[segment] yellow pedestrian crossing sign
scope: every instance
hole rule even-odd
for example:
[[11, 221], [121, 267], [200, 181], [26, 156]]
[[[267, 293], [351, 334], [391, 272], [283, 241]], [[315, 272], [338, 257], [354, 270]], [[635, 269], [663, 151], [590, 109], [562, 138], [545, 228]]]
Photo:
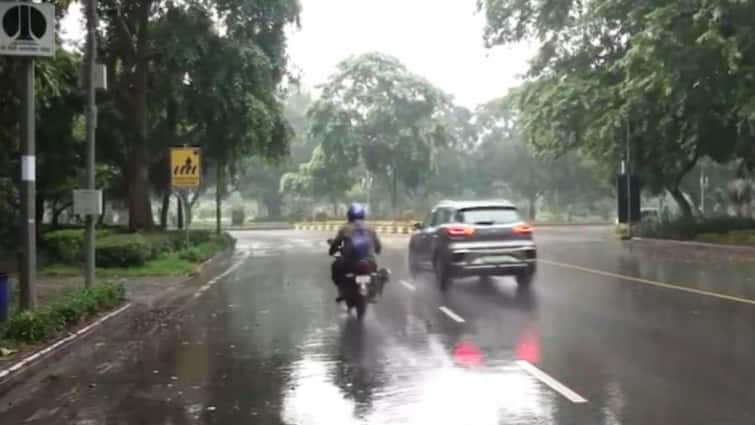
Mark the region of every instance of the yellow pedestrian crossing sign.
[[175, 188], [194, 188], [198, 187], [200, 183], [201, 167], [201, 153], [199, 147], [173, 147], [170, 152], [171, 166], [171, 186]]

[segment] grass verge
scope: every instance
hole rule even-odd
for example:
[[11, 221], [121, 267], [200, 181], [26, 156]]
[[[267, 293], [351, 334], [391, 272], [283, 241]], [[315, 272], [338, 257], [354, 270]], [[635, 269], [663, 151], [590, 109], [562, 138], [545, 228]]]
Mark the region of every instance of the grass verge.
[[97, 284], [93, 288], [71, 290], [66, 292], [48, 304], [44, 305], [33, 311], [17, 312], [13, 314], [8, 322], [0, 326], [0, 347], [4, 348], [6, 355], [11, 354], [19, 346], [38, 343], [56, 338], [63, 332], [74, 327], [100, 313], [111, 310], [125, 301], [125, 291], [122, 283], [109, 283]]
[[[187, 275], [195, 272], [201, 263], [209, 259], [232, 244], [232, 240], [228, 238], [214, 238], [179, 250], [164, 252], [152, 260], [148, 260], [142, 265], [128, 267], [104, 268], [97, 268], [98, 277], [107, 279], [152, 276], [178, 276]], [[81, 274], [81, 267], [64, 264], [53, 264], [43, 268], [42, 273], [47, 276], [58, 277], [77, 276]]]
[[701, 221], [692, 219], [681, 219], [665, 222], [651, 222], [643, 223], [636, 228], [637, 235], [645, 238], [666, 239], [740, 245], [755, 245], [755, 220], [729, 217], [721, 217]]

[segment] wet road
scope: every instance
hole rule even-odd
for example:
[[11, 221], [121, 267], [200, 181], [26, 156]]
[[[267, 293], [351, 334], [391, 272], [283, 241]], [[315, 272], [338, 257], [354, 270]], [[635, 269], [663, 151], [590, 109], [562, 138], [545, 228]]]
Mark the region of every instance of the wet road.
[[395, 273], [383, 299], [371, 309], [362, 325], [351, 319], [334, 302], [323, 235], [280, 231], [239, 233], [238, 253], [224, 267], [227, 272], [198, 293], [154, 314], [150, 323], [135, 318], [127, 324], [111, 323], [93, 339], [90, 346], [70, 355], [1, 400], [0, 424], [65, 424], [553, 424], [730, 425], [755, 423], [755, 313], [749, 282], [753, 264], [700, 263], [659, 252], [629, 252], [604, 235], [605, 229], [557, 229], [537, 231], [542, 261], [532, 291], [518, 291], [512, 279], [458, 281], [445, 295], [438, 291], [430, 275], [410, 280], [406, 265], [405, 239], [391, 238], [381, 262]]

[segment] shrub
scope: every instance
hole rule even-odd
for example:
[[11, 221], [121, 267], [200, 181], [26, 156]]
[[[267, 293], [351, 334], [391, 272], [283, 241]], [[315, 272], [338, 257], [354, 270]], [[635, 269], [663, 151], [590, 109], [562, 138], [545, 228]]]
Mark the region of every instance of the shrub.
[[140, 234], [123, 234], [109, 236], [98, 241], [96, 253], [96, 259], [98, 266], [106, 268], [118, 267], [122, 268], [143, 265], [148, 259], [153, 258], [154, 251], [152, 245], [147, 238]]
[[[84, 238], [84, 229], [80, 228], [69, 228], [47, 232], [43, 238], [44, 244], [51, 260], [55, 262], [60, 262], [64, 264], [76, 264], [83, 261]], [[96, 236], [98, 241], [103, 238], [107, 238], [115, 233], [113, 229], [97, 229]]]
[[83, 229], [66, 229], [49, 232], [45, 234], [43, 239], [51, 260], [61, 262], [67, 264], [74, 264], [81, 261], [84, 241], [84, 233]]
[[179, 254], [179, 258], [193, 262], [197, 262], [204, 261], [210, 258], [218, 252], [234, 245], [235, 241], [229, 234], [223, 234], [218, 236], [213, 235], [205, 241], [191, 246], [183, 250]]
[[[721, 235], [734, 231], [738, 231], [755, 230], [755, 220], [730, 217], [723, 217], [702, 221], [686, 218], [682, 218], [665, 222], [645, 222], [637, 226], [636, 230], [637, 234], [643, 237], [651, 238], [685, 240], [692, 240], [696, 239], [700, 240], [697, 236], [705, 234], [704, 238], [708, 240], [721, 239]], [[715, 237], [711, 235], [719, 235]]]
[[28, 311], [15, 314], [8, 323], [2, 337], [19, 342], [32, 343], [52, 338], [65, 328], [79, 323], [83, 320], [99, 312], [113, 308], [123, 302], [125, 295], [125, 289], [122, 284], [106, 283], [91, 288], [72, 291], [62, 296], [53, 303], [32, 312]]

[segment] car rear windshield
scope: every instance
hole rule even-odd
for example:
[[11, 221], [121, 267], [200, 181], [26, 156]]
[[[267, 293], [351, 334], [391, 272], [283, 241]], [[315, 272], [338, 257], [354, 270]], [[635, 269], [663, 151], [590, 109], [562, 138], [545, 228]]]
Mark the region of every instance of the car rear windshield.
[[484, 225], [512, 224], [521, 221], [521, 219], [516, 209], [512, 208], [488, 207], [490, 208], [477, 208], [460, 210], [457, 214], [457, 221], [461, 223]]

